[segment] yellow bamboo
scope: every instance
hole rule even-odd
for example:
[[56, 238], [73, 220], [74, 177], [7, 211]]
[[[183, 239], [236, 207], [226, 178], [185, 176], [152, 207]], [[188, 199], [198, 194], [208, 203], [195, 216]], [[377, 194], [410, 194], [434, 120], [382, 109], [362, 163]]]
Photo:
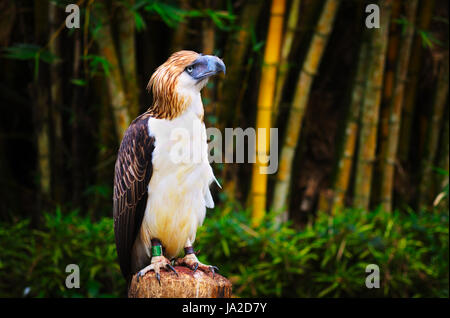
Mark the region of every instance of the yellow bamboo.
[[372, 34], [371, 63], [368, 68], [365, 98], [362, 111], [358, 158], [356, 173], [354, 197], [354, 206], [367, 210], [370, 202], [373, 170], [373, 164], [375, 159], [375, 155], [377, 139], [377, 132], [379, 117], [379, 110], [381, 98], [384, 70], [389, 29], [391, 6], [391, 0], [381, 1], [381, 23], [380, 28], [371, 29]]
[[[279, 61], [281, 41], [283, 28], [283, 21], [285, 10], [285, 0], [272, 0], [271, 13], [266, 43], [258, 98], [256, 124], [257, 129], [256, 158], [256, 162], [253, 167], [251, 190], [252, 196], [252, 221], [253, 225], [258, 225], [264, 216], [266, 208], [267, 175], [265, 170], [267, 167], [267, 160], [269, 149], [269, 131], [271, 124], [271, 120], [272, 104], [274, 95], [277, 67]], [[262, 134], [259, 128], [264, 128], [265, 130]]]
[[353, 88], [347, 123], [345, 129], [341, 156], [338, 163], [336, 176], [334, 186], [334, 193], [332, 210], [334, 214], [344, 206], [345, 195], [348, 189], [354, 157], [359, 126], [359, 121], [362, 103], [364, 97], [366, 72], [368, 61], [368, 46], [367, 42], [363, 42], [361, 46], [358, 60], [358, 64], [355, 79], [353, 84]]
[[398, 62], [395, 75], [395, 86], [389, 108], [389, 127], [385, 146], [384, 161], [382, 164], [381, 185], [381, 196], [383, 208], [387, 211], [392, 211], [392, 197], [394, 177], [394, 171], [400, 131], [401, 113], [403, 104], [405, 89], [405, 84], [410, 56], [411, 49], [414, 32], [414, 25], [418, 0], [412, 0], [407, 3], [406, 16], [408, 23], [402, 39]]
[[[293, 160], [302, 126], [302, 121], [306, 108], [312, 83], [319, 66], [330, 33], [332, 29], [334, 19], [340, 2], [336, 0], [327, 0], [320, 17], [305, 60], [296, 87], [294, 97], [289, 114], [286, 132], [286, 137], [283, 143], [275, 187], [274, 193], [273, 206], [274, 211], [280, 211], [285, 207], [287, 199]], [[287, 217], [286, 211], [280, 215], [279, 221], [284, 221]]]
[[284, 37], [281, 52], [281, 57], [279, 65], [275, 94], [274, 101], [273, 118], [276, 119], [278, 113], [284, 86], [288, 72], [289, 68], [289, 55], [291, 51], [292, 47], [293, 40], [298, 28], [298, 21], [300, 13], [300, 0], [293, 0], [290, 9], [287, 25], [286, 31]]

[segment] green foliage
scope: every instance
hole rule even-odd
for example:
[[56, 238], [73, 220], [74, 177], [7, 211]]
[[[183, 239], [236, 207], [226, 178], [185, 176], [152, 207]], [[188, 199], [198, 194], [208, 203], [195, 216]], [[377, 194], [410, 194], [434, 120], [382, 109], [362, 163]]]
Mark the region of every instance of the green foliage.
[[[201, 250], [199, 258], [202, 262], [220, 266], [221, 273], [233, 281], [233, 293], [240, 297], [448, 297], [449, 233], [449, 212], [444, 210], [398, 213], [389, 213], [379, 210], [368, 213], [356, 210], [346, 210], [334, 217], [319, 213], [315, 223], [301, 230], [296, 230], [288, 225], [277, 226], [273, 221], [273, 215], [269, 215], [259, 229], [251, 229], [249, 213], [225, 209], [211, 212], [199, 230], [196, 241], [196, 249]], [[30, 297], [102, 297], [125, 296], [125, 281], [121, 275], [116, 257], [112, 222], [111, 218], [104, 218], [95, 223], [75, 212], [65, 215], [58, 211], [44, 214], [45, 222], [40, 230], [31, 230], [27, 220], [12, 224], [0, 223], [0, 297], [21, 297], [28, 286]], [[80, 289], [66, 289], [65, 284], [66, 274], [65, 269], [68, 264], [78, 264], [80, 268]], [[368, 289], [365, 285], [367, 264], [377, 264], [380, 269], [380, 289]]]
[[[245, 225], [250, 223], [248, 214], [238, 212], [222, 215], [218, 212], [212, 217], [206, 218], [206, 224], [200, 230], [197, 237], [197, 246], [202, 252], [200, 259], [208, 263], [220, 266], [221, 272], [232, 280], [234, 284], [233, 290], [236, 295], [245, 297], [448, 297], [448, 264], [449, 247], [448, 232], [449, 218], [448, 211], [396, 213], [392, 214], [379, 210], [369, 213], [356, 210], [346, 210], [334, 217], [320, 213], [314, 224], [300, 231], [295, 231], [287, 225], [279, 227], [273, 223], [273, 217], [269, 216], [266, 221], [260, 228], [254, 230]], [[380, 289], [368, 289], [365, 285], [366, 274], [365, 269], [368, 264], [377, 264], [380, 269]]]
[[49, 51], [44, 48], [37, 45], [25, 43], [21, 43], [16, 45], [8, 47], [2, 49], [4, 58], [23, 60], [30, 60], [34, 61], [34, 77], [36, 81], [39, 71], [39, 62], [42, 61], [49, 64], [53, 63], [59, 59]]
[[[81, 59], [89, 61], [90, 73], [91, 76], [102, 74], [102, 72], [107, 76], [111, 75], [110, 74], [111, 65], [108, 60], [104, 57], [99, 55], [89, 54], [91, 55], [82, 56]], [[100, 71], [101, 68], [102, 71]]]
[[23, 43], [17, 45], [4, 48], [4, 56], [8, 58], [14, 59], [25, 60], [33, 60], [37, 58], [47, 63], [51, 63], [56, 60], [56, 56], [55, 56], [50, 52], [36, 45]]
[[[0, 224], [0, 239], [2, 243], [0, 247], [0, 297], [22, 297], [25, 289], [29, 289], [29, 296], [36, 297], [110, 297], [125, 296], [125, 282], [120, 272], [115, 248], [112, 222], [111, 218], [104, 218], [97, 222], [93, 222], [88, 218], [82, 218], [75, 212], [63, 215], [58, 209], [54, 214], [44, 213], [44, 223], [42, 228], [38, 230], [29, 229], [29, 220], [24, 220], [14, 224]], [[67, 289], [64, 283], [68, 274], [64, 271], [68, 264], [78, 264], [80, 269], [80, 289]]]
[[81, 79], [71, 79], [70, 82], [75, 85], [80, 86], [84, 86], [88, 83], [85, 80]]
[[436, 45], [443, 47], [444, 45], [439, 39], [434, 36], [431, 32], [424, 30], [419, 29], [418, 32], [419, 35], [422, 41], [422, 44], [424, 48], [432, 48]]
[[220, 30], [229, 31], [236, 18], [230, 11], [221, 11], [208, 9], [194, 10], [186, 10], [178, 6], [175, 2], [154, 0], [141, 0], [136, 2], [136, 4], [130, 8], [134, 12], [136, 27], [138, 31], [144, 29], [146, 26], [144, 20], [139, 12], [141, 8], [148, 13], [156, 15], [160, 17], [166, 25], [172, 28], [176, 28], [178, 24], [185, 21], [190, 18], [210, 18]]

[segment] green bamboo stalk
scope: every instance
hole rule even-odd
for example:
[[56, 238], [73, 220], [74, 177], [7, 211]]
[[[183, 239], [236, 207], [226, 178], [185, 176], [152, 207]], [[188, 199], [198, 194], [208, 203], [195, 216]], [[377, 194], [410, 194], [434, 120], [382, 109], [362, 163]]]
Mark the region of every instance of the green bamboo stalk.
[[128, 108], [125, 90], [120, 70], [119, 57], [115, 49], [107, 11], [103, 3], [93, 3], [93, 14], [102, 24], [97, 33], [95, 39], [98, 45], [100, 53], [104, 56], [109, 63], [110, 67], [110, 74], [106, 78], [107, 85], [115, 122], [115, 126], [119, 141], [120, 142], [130, 122], [130, 116]]
[[235, 108], [236, 100], [243, 84], [242, 81], [243, 73], [246, 69], [246, 61], [245, 57], [251, 44], [251, 29], [256, 23], [262, 7], [262, 2], [258, 0], [252, 0], [245, 3], [240, 15], [239, 28], [236, 32], [230, 34], [226, 46], [224, 57], [224, 61], [227, 66], [227, 74], [223, 81], [220, 82], [218, 91], [227, 92], [221, 96], [218, 102], [217, 112], [218, 120], [221, 129], [230, 126], [239, 113]]
[[427, 133], [426, 142], [426, 147], [422, 161], [421, 167], [421, 179], [419, 189], [419, 200], [418, 204], [419, 208], [426, 208], [430, 203], [430, 191], [432, 180], [432, 171], [438, 147], [439, 141], [440, 129], [442, 125], [442, 119], [445, 111], [445, 107], [448, 93], [449, 77], [449, 67], [448, 54], [441, 59], [436, 90], [434, 99], [433, 108]]
[[[29, 88], [31, 97], [35, 104], [33, 111], [34, 121], [36, 132], [38, 164], [37, 170], [39, 178], [40, 195], [41, 194], [48, 199], [51, 193], [51, 161], [50, 145], [49, 108], [48, 91], [46, 88], [46, 81], [42, 71], [38, 73], [38, 77]], [[43, 43], [47, 40], [48, 30], [48, 1], [41, 1], [34, 4], [34, 11], [35, 19], [34, 23], [35, 27], [35, 37], [38, 42]]]
[[[390, 25], [388, 46], [387, 51], [385, 71], [383, 87], [383, 94], [380, 109], [379, 140], [378, 139], [377, 151], [379, 158], [385, 158], [386, 152], [386, 146], [389, 133], [389, 120], [390, 104], [394, 90], [397, 62], [399, 55], [399, 50], [402, 24], [396, 23], [391, 23]], [[399, 19], [402, 7], [402, 3], [399, 1], [393, 1], [391, 15], [391, 20]], [[375, 178], [373, 186], [374, 187], [372, 196], [374, 201], [381, 201], [380, 197], [381, 183], [381, 178]], [[377, 175], [381, 175], [384, 164], [384, 160], [379, 160], [374, 168]]]
[[364, 97], [366, 72], [369, 59], [368, 58], [368, 44], [365, 40], [361, 45], [358, 61], [356, 75], [354, 80], [350, 106], [343, 139], [342, 151], [338, 163], [336, 176], [334, 186], [334, 193], [332, 210], [334, 214], [343, 207], [345, 196], [348, 190], [355, 152], [358, 133], [361, 108]]
[[297, 32], [299, 16], [300, 16], [300, 8], [301, 0], [293, 0], [290, 9], [286, 30], [283, 41], [281, 52], [280, 62], [279, 66], [274, 100], [273, 121], [275, 123], [281, 101], [283, 90], [288, 72], [289, 68], [289, 56], [291, 52], [294, 37]]
[[[202, 30], [202, 53], [210, 55], [214, 53], [215, 45], [215, 25], [213, 21], [210, 17], [205, 17], [202, 22], [203, 27]], [[205, 110], [204, 111], [204, 121], [207, 126], [210, 125], [210, 118], [212, 114], [214, 114], [215, 107], [214, 96], [214, 89], [210, 86], [211, 84], [206, 86], [203, 90], [202, 94], [202, 98]], [[205, 6], [213, 9], [209, 0], [205, 0]]]
[[[50, 116], [53, 126], [54, 141], [52, 144], [52, 156], [53, 160], [52, 167], [52, 175], [51, 179], [53, 196], [57, 202], [62, 202], [62, 192], [64, 185], [62, 184], [63, 172], [63, 121], [61, 112], [63, 104], [63, 94], [61, 76], [61, 64], [59, 60], [55, 60], [50, 66], [50, 79], [51, 83], [50, 92], [50, 103], [51, 107], [50, 112]], [[58, 15], [58, 8], [56, 4], [52, 2], [49, 2], [49, 11], [50, 39], [57, 30], [61, 22]], [[49, 42], [49, 51], [55, 56], [59, 58], [61, 55], [61, 51], [60, 36]]]
[[[130, 119], [137, 117], [140, 112], [139, 97], [139, 92], [136, 69], [135, 32], [135, 23], [132, 11], [128, 8], [122, 8], [119, 12], [118, 26], [119, 40], [118, 52], [122, 68], [122, 77], [124, 88], [125, 86], [126, 97]], [[133, 5], [135, 0], [129, 1], [129, 5]]]
[[389, 108], [389, 126], [384, 157], [384, 161], [382, 166], [381, 185], [381, 196], [383, 208], [387, 211], [392, 211], [392, 198], [394, 178], [394, 172], [396, 161], [397, 150], [399, 141], [402, 108], [404, 100], [405, 87], [414, 31], [414, 25], [418, 0], [411, 0], [406, 5], [406, 17], [408, 24], [402, 38], [395, 78], [395, 86]]
[[[444, 188], [449, 186], [449, 181], [449, 142], [449, 108], [447, 103], [446, 114], [443, 120], [444, 124], [442, 135], [440, 142], [438, 163], [438, 167], [446, 172], [446, 174], [440, 173], [436, 175], [436, 182], [435, 182], [438, 195], [433, 200], [433, 207], [439, 207], [445, 210], [449, 210], [449, 203], [448, 192], [446, 195]], [[443, 199], [445, 199], [443, 203]]]
[[[184, 49], [185, 41], [187, 37], [188, 25], [188, 20], [185, 20], [180, 22], [174, 31], [174, 34], [172, 38], [171, 47], [171, 51], [170, 53], [176, 52]], [[187, 0], [180, 0], [179, 5], [181, 10], [189, 10], [189, 1]]]
[[[417, 34], [414, 41], [409, 69], [409, 75], [406, 91], [405, 100], [403, 108], [402, 121], [400, 139], [402, 142], [399, 146], [399, 158], [403, 161], [407, 161], [409, 154], [410, 146], [414, 141], [411, 142], [411, 134], [415, 110], [416, 98], [419, 80], [419, 74], [421, 66], [423, 50], [422, 41], [419, 35]], [[428, 30], [431, 21], [435, 3], [435, 0], [426, 0], [421, 2], [421, 6], [419, 10], [420, 15], [417, 28], [421, 30]]]
[[[335, 0], [327, 0], [324, 6], [313, 37], [296, 86], [294, 98], [290, 109], [286, 131], [288, 132], [282, 146], [279, 169], [277, 174], [272, 208], [276, 211], [281, 211], [286, 208], [286, 204], [289, 190], [290, 180], [292, 165], [302, 126], [302, 122], [306, 109], [312, 84], [316, 74], [328, 40], [339, 5], [339, 1]], [[287, 219], [287, 212], [285, 209], [279, 216], [279, 221], [282, 222]]]
[[380, 28], [372, 29], [371, 52], [371, 63], [368, 68], [365, 96], [362, 110], [361, 125], [359, 140], [358, 160], [356, 168], [356, 173], [354, 197], [354, 206], [360, 208], [367, 210], [370, 202], [372, 178], [376, 147], [380, 105], [387, 46], [391, 9], [391, 0], [383, 0], [381, 3], [381, 23]]
[[[239, 21], [239, 29], [235, 32], [231, 33], [227, 41], [224, 57], [224, 61], [227, 66], [227, 75], [224, 79], [218, 83], [219, 87], [218, 92], [226, 92], [218, 96], [217, 106], [214, 112], [218, 118], [218, 126], [222, 130], [227, 127], [236, 127], [242, 114], [241, 109], [243, 96], [247, 90], [248, 80], [251, 70], [251, 63], [244, 64], [249, 61], [246, 61], [245, 56], [248, 52], [251, 44], [251, 29], [256, 23], [262, 7], [263, 2], [256, 0], [246, 1], [241, 11]], [[223, 190], [232, 201], [236, 190], [237, 166], [232, 164], [226, 164], [223, 168], [221, 175], [223, 182]], [[226, 152], [233, 149], [234, 144], [231, 140], [226, 140], [225, 149]]]

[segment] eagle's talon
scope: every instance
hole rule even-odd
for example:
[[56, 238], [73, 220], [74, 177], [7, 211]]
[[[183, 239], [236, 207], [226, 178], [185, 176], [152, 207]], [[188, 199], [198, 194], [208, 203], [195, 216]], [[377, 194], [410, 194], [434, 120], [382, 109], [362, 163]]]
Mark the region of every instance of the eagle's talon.
[[193, 273], [195, 273], [197, 271], [199, 264], [198, 262], [194, 264]]
[[199, 269], [206, 273], [211, 272], [215, 277], [215, 271], [219, 271], [219, 268], [216, 266], [208, 265], [202, 264], [204, 263], [199, 262], [195, 254], [191, 253], [192, 254], [187, 254], [184, 258], [178, 259], [175, 262], [176, 265], [182, 265], [186, 266], [192, 270], [193, 274]]
[[152, 270], [155, 272], [155, 275], [158, 281], [159, 285], [161, 285], [161, 282], [160, 269], [163, 268], [167, 269], [168, 271], [171, 270], [175, 272], [178, 276], [178, 274], [174, 268], [173, 268], [168, 259], [163, 256], [156, 256], [151, 258], [151, 264], [147, 266], [141, 270], [137, 273], [137, 282], [139, 282], [140, 277], [142, 277], [148, 272]]
[[179, 276], [175, 268], [170, 264], [170, 263], [165, 266], [167, 267], [175, 273], [177, 277]]
[[213, 275], [213, 279], [215, 276], [215, 272], [217, 271], [218, 273], [219, 269], [217, 266], [210, 266], [210, 271], [211, 271]]
[[156, 277], [160, 286], [161, 286], [160, 274], [158, 273], [156, 273]]

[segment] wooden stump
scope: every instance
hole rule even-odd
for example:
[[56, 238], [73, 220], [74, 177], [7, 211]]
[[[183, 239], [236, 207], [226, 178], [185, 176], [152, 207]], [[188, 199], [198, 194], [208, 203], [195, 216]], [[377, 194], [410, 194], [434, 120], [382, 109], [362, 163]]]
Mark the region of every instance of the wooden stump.
[[160, 274], [161, 280], [161, 285], [159, 284], [153, 271], [147, 272], [144, 276], [139, 278], [139, 282], [137, 282], [136, 275], [133, 276], [128, 293], [128, 298], [230, 298], [232, 291], [232, 285], [230, 281], [222, 276], [216, 273], [213, 279], [212, 273], [207, 274], [201, 270], [197, 270], [194, 274], [192, 270], [181, 266], [175, 266], [178, 276], [171, 271], [161, 270]]

